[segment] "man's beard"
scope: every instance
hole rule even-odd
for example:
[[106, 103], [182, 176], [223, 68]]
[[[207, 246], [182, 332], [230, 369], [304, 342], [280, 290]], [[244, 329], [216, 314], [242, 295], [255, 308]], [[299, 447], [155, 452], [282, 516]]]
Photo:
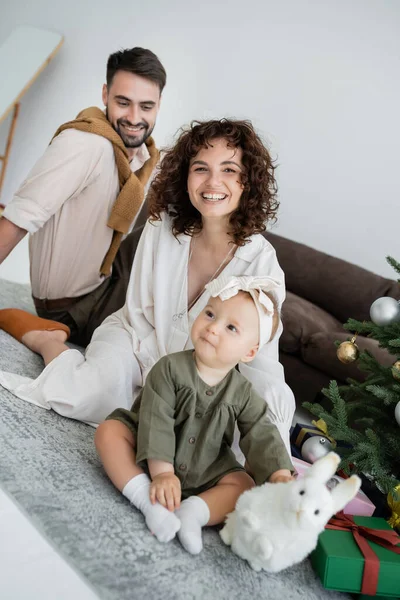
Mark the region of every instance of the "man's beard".
[[[117, 120], [116, 126], [109, 120], [112, 126], [121, 138], [126, 148], [138, 148], [150, 137], [154, 127], [154, 125], [151, 129], [147, 122], [140, 122], [134, 125], [127, 120], [122, 118]], [[126, 131], [127, 130], [122, 129], [121, 125], [134, 126], [142, 126], [141, 135], [130, 136]], [[108, 112], [106, 111], [106, 115], [108, 119]]]

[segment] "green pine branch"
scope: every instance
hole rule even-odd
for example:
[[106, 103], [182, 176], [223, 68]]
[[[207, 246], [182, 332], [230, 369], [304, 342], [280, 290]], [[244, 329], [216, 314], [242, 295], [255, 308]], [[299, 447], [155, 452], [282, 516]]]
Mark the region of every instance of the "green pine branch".
[[[363, 416], [352, 423], [349, 422], [349, 415], [353, 407], [342, 398], [336, 381], [331, 381], [329, 387], [323, 390], [324, 395], [330, 399], [333, 407], [331, 411], [324, 409], [320, 404], [304, 403], [304, 407], [312, 413], [326, 422], [329, 434], [339, 443], [336, 450], [341, 456], [341, 468], [347, 473], [364, 473], [370, 476], [384, 493], [388, 493], [400, 481], [400, 473], [398, 457], [400, 456], [400, 438], [393, 412], [395, 412], [391, 406], [391, 415], [382, 411], [382, 400], [375, 396], [369, 390], [369, 397], [373, 402], [368, 404], [357, 402], [358, 408], [362, 408], [368, 416]], [[350, 448], [340, 445], [341, 442], [350, 445]], [[375, 402], [380, 402], [381, 406], [376, 405]]]
[[[400, 263], [396, 261], [393, 257], [387, 255], [386, 260], [391, 267], [399, 274], [400, 274]], [[399, 281], [400, 284], [400, 278], [398, 281]]]
[[391, 343], [395, 341], [395, 345], [400, 337], [400, 322], [396, 322], [386, 326], [379, 326], [370, 321], [361, 322], [351, 318], [342, 326], [348, 331], [369, 337], [378, 341], [380, 347], [384, 347], [392, 354], [398, 354], [396, 345], [392, 346]]
[[389, 432], [386, 436], [386, 440], [388, 449], [391, 455], [394, 459], [394, 460], [398, 460], [398, 458], [400, 455], [400, 437], [397, 432]]
[[388, 372], [388, 368], [380, 364], [372, 354], [366, 350], [361, 352], [359, 356], [357, 365], [359, 369], [363, 372], [370, 373], [370, 376], [375, 375], [379, 378], [382, 377], [386, 377]]
[[[336, 449], [342, 458], [341, 467], [347, 473], [363, 473], [376, 482], [377, 486], [386, 493], [400, 482], [400, 427], [395, 420], [394, 413], [395, 408], [400, 399], [400, 383], [395, 380], [393, 366], [383, 366], [369, 351], [362, 351], [359, 357], [357, 366], [366, 376], [363, 382], [348, 378], [347, 385], [338, 386], [337, 382], [331, 381], [329, 387], [321, 390], [329, 401], [329, 408], [324, 408], [321, 404], [303, 403], [304, 407], [317, 417], [325, 421], [328, 429], [328, 435], [333, 437], [338, 443]], [[386, 349], [393, 357], [393, 364], [400, 359], [400, 322], [390, 324], [386, 326], [379, 326], [370, 321], [363, 322], [350, 318], [344, 326], [347, 331], [369, 337], [377, 341], [379, 346]], [[388, 263], [400, 274], [400, 263], [387, 256]]]
[[369, 385], [366, 389], [370, 392], [377, 398], [383, 401], [386, 406], [393, 404], [397, 404], [400, 400], [399, 395], [389, 389], [382, 386], [373, 385]]

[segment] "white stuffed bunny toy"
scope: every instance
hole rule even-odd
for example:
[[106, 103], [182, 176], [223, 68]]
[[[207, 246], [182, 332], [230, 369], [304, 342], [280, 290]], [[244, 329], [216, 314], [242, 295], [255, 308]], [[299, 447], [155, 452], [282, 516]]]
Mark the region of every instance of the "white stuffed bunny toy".
[[286, 483], [266, 483], [243, 493], [237, 501], [235, 511], [228, 515], [224, 526], [220, 533], [222, 540], [240, 557], [248, 561], [250, 566], [256, 571], [264, 570], [270, 572], [277, 572], [301, 561], [316, 547], [319, 535], [333, 514], [341, 510], [357, 493], [361, 484], [360, 478], [354, 475], [339, 484], [330, 492], [325, 485], [337, 470], [340, 460], [336, 453], [331, 452], [311, 465], [303, 477]]

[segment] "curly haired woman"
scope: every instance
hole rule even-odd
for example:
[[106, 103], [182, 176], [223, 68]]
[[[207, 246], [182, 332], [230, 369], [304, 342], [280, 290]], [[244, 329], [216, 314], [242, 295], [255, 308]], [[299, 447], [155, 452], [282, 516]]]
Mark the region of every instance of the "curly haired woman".
[[[67, 334], [64, 330], [30, 331], [23, 336], [22, 343], [43, 356], [46, 368], [35, 381], [21, 384], [14, 375], [0, 373], [0, 382], [17, 396], [46, 408], [51, 408], [62, 415], [96, 425], [117, 407], [130, 408], [133, 398], [140, 390], [151, 367], [164, 355], [191, 348], [190, 332], [192, 323], [207, 304], [210, 295], [204, 290], [205, 285], [222, 273], [228, 275], [269, 275], [277, 281], [276, 297], [280, 308], [285, 296], [284, 277], [273, 248], [261, 234], [270, 220], [274, 220], [278, 206], [273, 164], [269, 154], [249, 122], [224, 119], [207, 122], [196, 122], [182, 132], [175, 146], [166, 153], [149, 193], [150, 218], [145, 226], [135, 257], [124, 307], [106, 319], [95, 332], [85, 355], [65, 345]], [[289, 450], [289, 430], [295, 406], [293, 395], [284, 380], [283, 369], [278, 360], [278, 341], [282, 325], [271, 343], [265, 345], [250, 363], [239, 363], [238, 368], [267, 402], [270, 419], [276, 424], [286, 445]]]

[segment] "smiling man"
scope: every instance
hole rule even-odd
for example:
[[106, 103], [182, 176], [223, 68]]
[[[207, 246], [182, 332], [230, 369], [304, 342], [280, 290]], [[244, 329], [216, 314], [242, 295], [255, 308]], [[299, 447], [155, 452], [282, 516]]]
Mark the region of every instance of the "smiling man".
[[159, 109], [162, 92], [166, 82], [166, 72], [156, 55], [147, 49], [135, 48], [110, 54], [107, 65], [107, 83], [103, 85], [102, 96], [105, 112], [95, 107], [83, 110], [75, 120], [64, 124], [58, 129], [49, 146], [7, 206], [0, 221], [0, 264], [27, 233], [31, 234], [29, 242], [32, 294], [39, 316], [65, 323], [71, 330], [71, 341], [86, 346], [95, 328], [109, 315], [124, 304], [134, 253], [147, 212], [144, 203], [145, 192], [158, 159], [158, 152], [151, 136]]

